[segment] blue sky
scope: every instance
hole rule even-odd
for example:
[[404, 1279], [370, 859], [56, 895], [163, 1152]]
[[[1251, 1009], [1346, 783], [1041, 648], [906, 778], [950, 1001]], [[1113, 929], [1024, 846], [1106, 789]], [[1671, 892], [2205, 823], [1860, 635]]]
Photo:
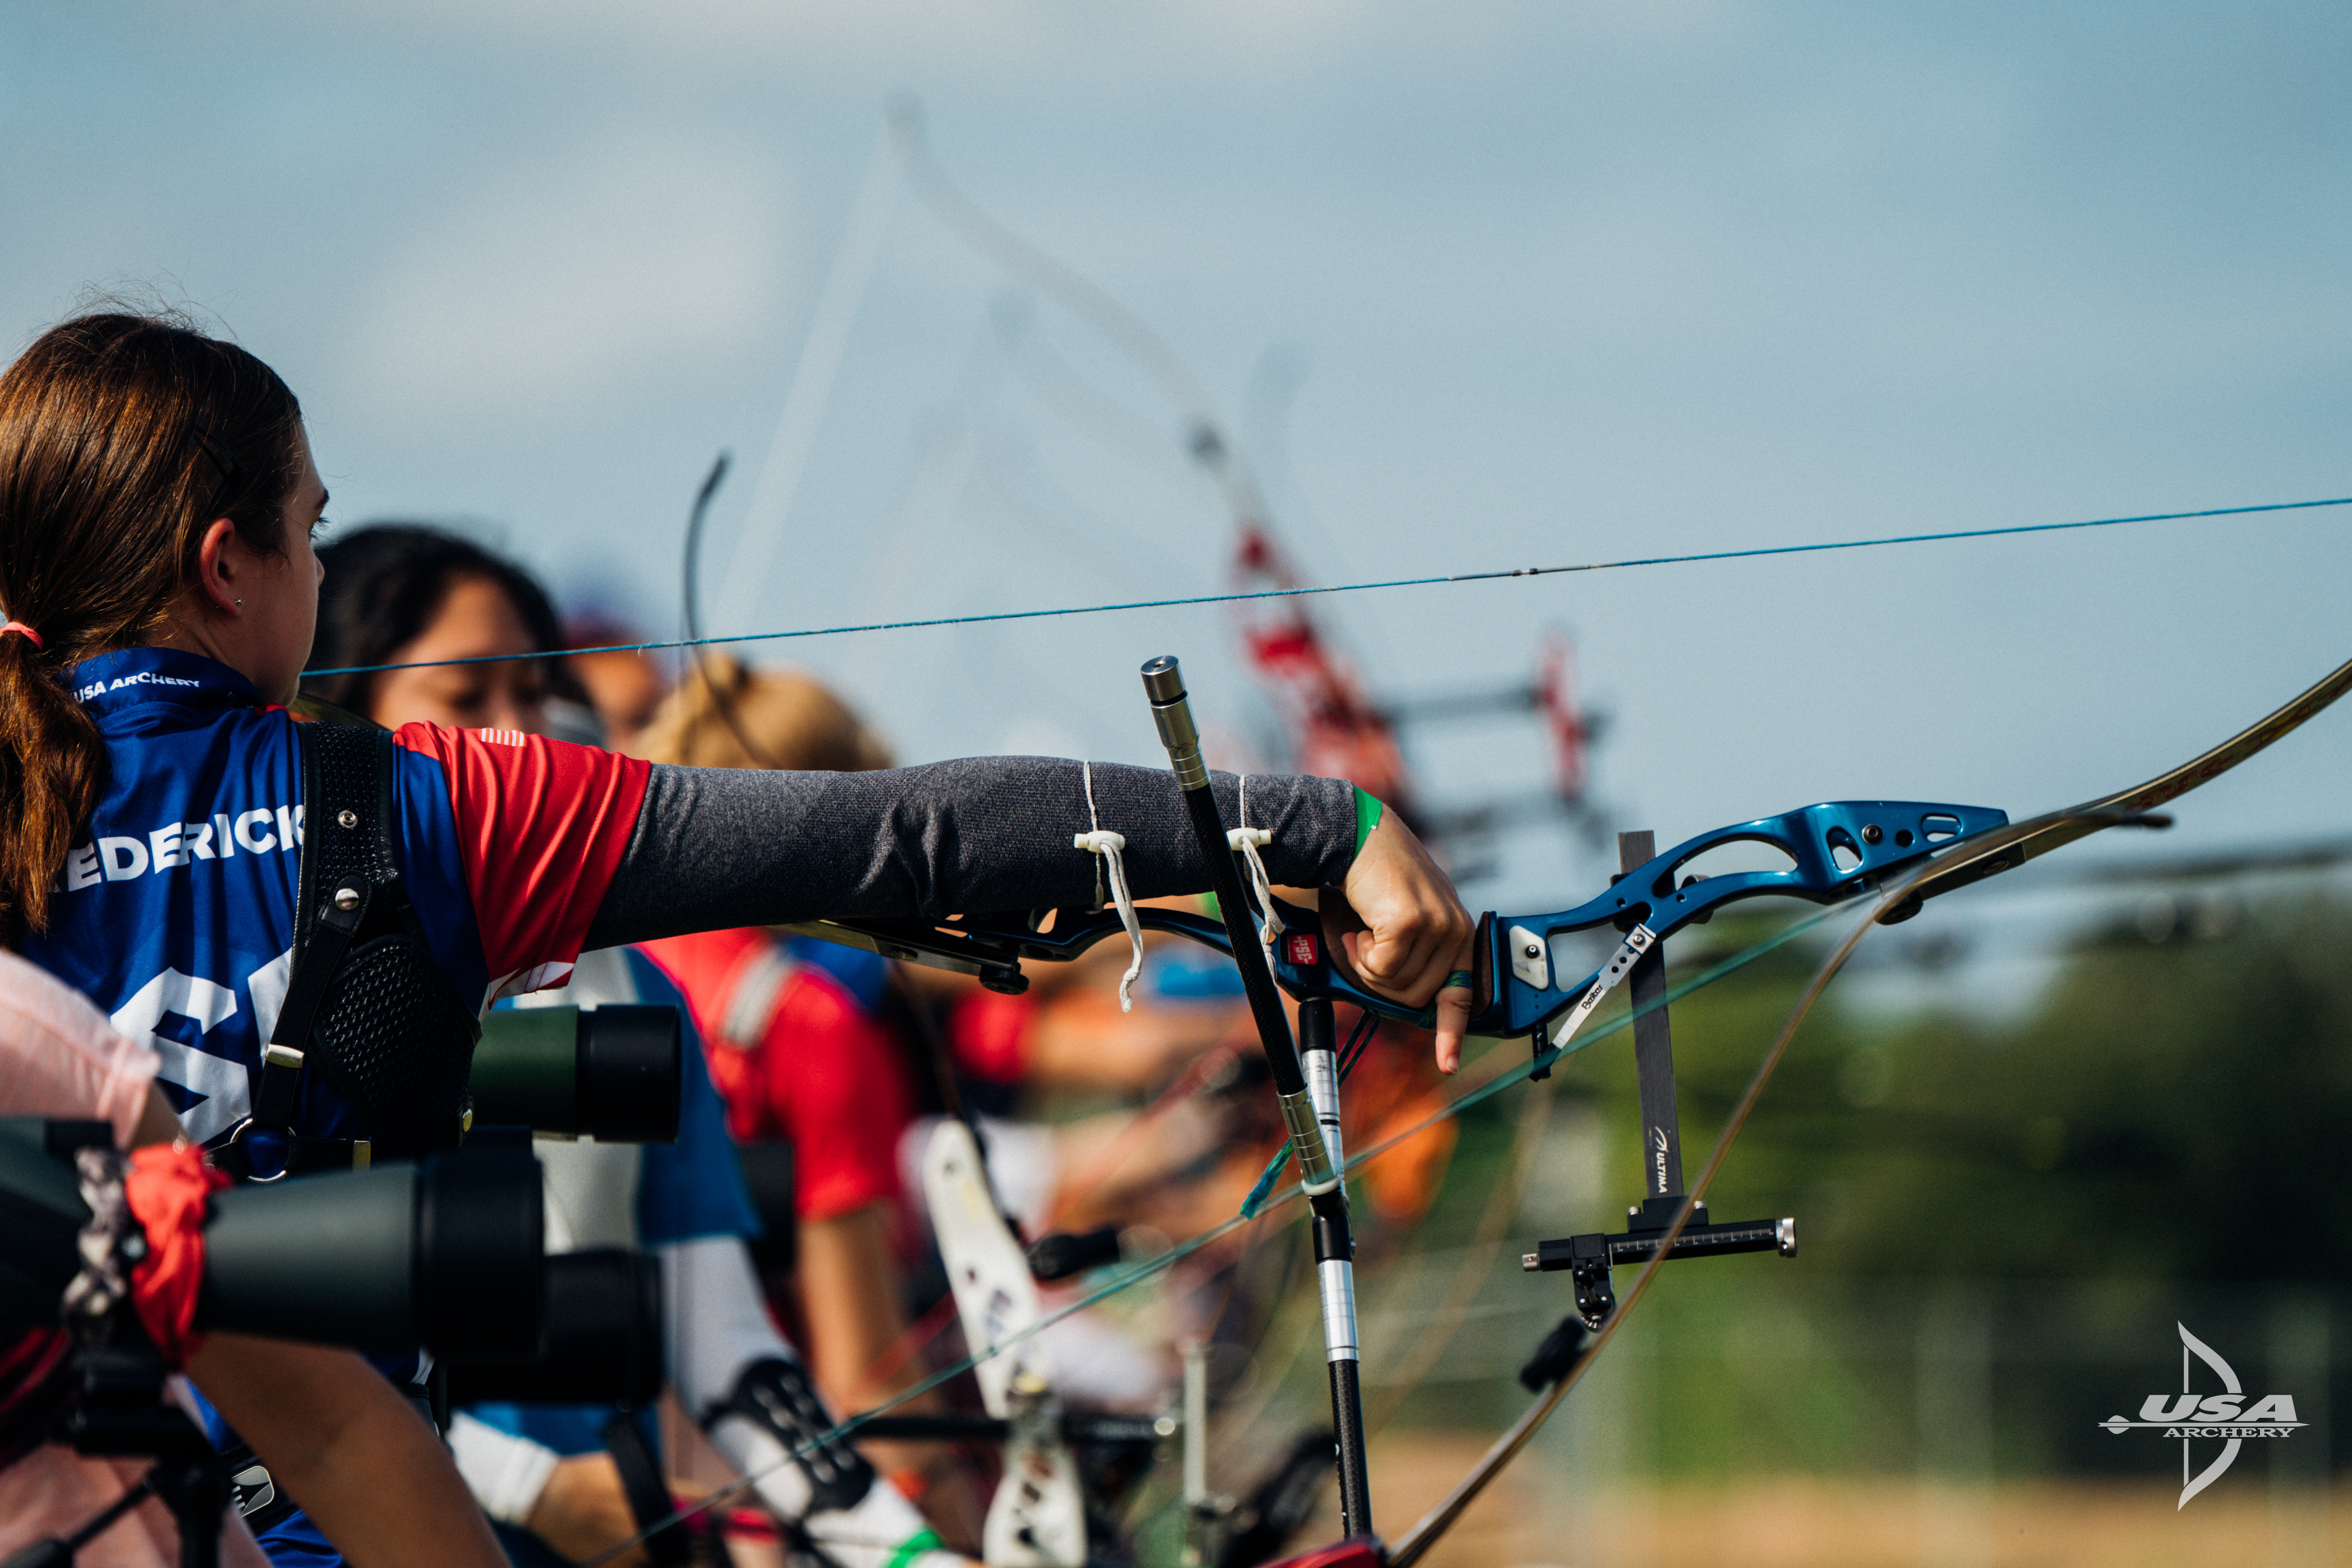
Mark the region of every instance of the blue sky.
[[[1328, 581], [2352, 494], [2352, 329], [2345, 258], [2352, 252], [2352, 13], [2324, 5], [2132, 7], [1231, 4], [554, 4], [552, 0], [86, 5], [22, 0], [0, 13], [0, 334], [20, 343], [96, 284], [141, 283], [209, 310], [296, 385], [342, 523], [389, 516], [469, 520], [572, 592], [599, 595], [669, 631], [686, 502], [717, 449], [739, 458], [712, 517], [716, 594], [859, 181], [895, 94], [919, 97], [935, 152], [971, 195], [1149, 320], [1222, 405], [1310, 576]], [[1404, 693], [1518, 679], [1549, 625], [1574, 631], [1588, 688], [1616, 718], [1596, 782], [1622, 821], [1675, 837], [1824, 797], [1892, 795], [2043, 809], [2137, 780], [2222, 738], [2348, 656], [2348, 510], [1366, 595], [1320, 608], [1382, 689]], [[769, 581], [739, 588], [744, 630], [1217, 590], [1230, 540], [1215, 495], [1176, 456], [1172, 411], [1082, 322], [1017, 288], [903, 196], [892, 215]], [[1153, 760], [1133, 670], [1150, 654], [1181, 654], [1208, 717], [1244, 733], [1263, 723], [1222, 611], [1198, 610], [794, 644], [866, 707], [908, 760], [1005, 748]], [[2352, 711], [2341, 712], [2183, 804], [2181, 850], [2352, 830]], [[1442, 801], [1540, 783], [1546, 763], [1531, 728], [1498, 722], [1420, 735], [1414, 758]], [[1480, 895], [1510, 909], [1580, 901], [1593, 873], [1557, 832], [1528, 831]], [[1087, 426], [1061, 411], [1051, 365], [1087, 383]]]

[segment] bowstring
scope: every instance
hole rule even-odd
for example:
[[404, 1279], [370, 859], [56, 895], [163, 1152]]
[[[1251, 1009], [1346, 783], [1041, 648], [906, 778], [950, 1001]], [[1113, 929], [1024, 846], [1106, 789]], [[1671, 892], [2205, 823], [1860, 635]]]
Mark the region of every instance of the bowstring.
[[1150, 609], [1184, 607], [1798, 554], [2350, 506], [2352, 496], [2031, 524], [1752, 547], [1731, 550], [1371, 580], [1339, 584], [1293, 586], [1184, 596], [905, 619], [510, 654], [310, 670], [305, 675], [320, 677], [621, 652], [643, 652], [866, 633], [1066, 617]]
[[1549, 1082], [1540, 1089], [1532, 1087], [1523, 1101], [1507, 1153], [1503, 1178], [1490, 1190], [1477, 1226], [1456, 1268], [1441, 1301], [1407, 1350], [1397, 1370], [1384, 1374], [1381, 1405], [1366, 1416], [1367, 1443], [1388, 1426], [1454, 1341], [1473, 1300], [1490, 1277], [1535, 1162], [1558, 1097]]
[[1343, 1045], [1336, 1064], [1339, 1081], [1343, 1085], [1369, 1050], [1378, 1032], [1379, 1016], [1368, 1008], [1360, 1008], [1358, 1019]]

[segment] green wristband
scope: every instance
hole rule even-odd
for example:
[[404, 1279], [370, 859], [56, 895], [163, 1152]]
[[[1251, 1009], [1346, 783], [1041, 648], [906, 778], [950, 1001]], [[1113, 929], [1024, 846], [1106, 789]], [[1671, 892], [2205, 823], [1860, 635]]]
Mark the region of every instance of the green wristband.
[[1354, 791], [1357, 829], [1356, 834], [1356, 852], [1360, 853], [1370, 834], [1380, 821], [1382, 810], [1381, 803], [1358, 786]]

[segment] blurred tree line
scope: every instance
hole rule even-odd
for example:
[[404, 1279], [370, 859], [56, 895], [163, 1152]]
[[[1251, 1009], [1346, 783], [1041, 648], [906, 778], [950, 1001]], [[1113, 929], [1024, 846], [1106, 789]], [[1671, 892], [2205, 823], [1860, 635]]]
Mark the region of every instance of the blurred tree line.
[[[1841, 1273], [2343, 1282], [2352, 1279], [2352, 1184], [2341, 1151], [2352, 1117], [2352, 909], [2314, 897], [2204, 939], [2175, 929], [2152, 944], [2137, 921], [2120, 921], [2083, 942], [2032, 1011], [2008, 1024], [1939, 1014], [1878, 1024], [1838, 1005], [1835, 984], [1808, 1022], [1735, 1152], [1724, 1187], [1817, 1196], [1826, 1206], [1804, 1239], [1810, 1257]], [[1675, 1025], [1689, 1166], [1713, 1138], [1817, 956], [1790, 948], [1678, 1006]], [[1631, 1093], [1631, 1061], [1609, 1076], [1612, 1101]]]
[[[1794, 1264], [1763, 1257], [1675, 1265], [1645, 1314], [1670, 1352], [1657, 1365], [1659, 1464], [1681, 1471], [1909, 1467], [1938, 1439], [1917, 1416], [1947, 1344], [1982, 1345], [1994, 1466], [2001, 1473], [2098, 1472], [2160, 1478], [2178, 1456], [2096, 1430], [2095, 1421], [2180, 1382], [2177, 1319], [2225, 1352], [2249, 1384], [2288, 1387], [2311, 1414], [2344, 1413], [2294, 1457], [2303, 1465], [2352, 1458], [2352, 1183], [2341, 1154], [2352, 1117], [2352, 908], [2303, 893], [2226, 923], [2122, 918], [2077, 942], [2053, 982], [2022, 1012], [1877, 1014], [1841, 1005], [1835, 984], [1806, 1023], [1709, 1198], [1717, 1220], [1797, 1215], [1802, 1251]], [[1822, 952], [1796, 943], [1675, 1005], [1674, 1019], [1686, 1169], [1693, 1175]], [[1640, 1163], [1632, 1054], [1622, 1036], [1577, 1059], [1565, 1089], [1592, 1097], [1605, 1137], [1606, 1206], [1593, 1216], [1612, 1228], [1636, 1193]], [[1678, 977], [1764, 933], [1766, 921], [1729, 918], [1676, 939], [1669, 971]], [[2252, 1445], [2240, 1469], [2259, 1472], [2287, 1445]], [[1829, 1337], [1792, 1360], [1769, 1335]]]

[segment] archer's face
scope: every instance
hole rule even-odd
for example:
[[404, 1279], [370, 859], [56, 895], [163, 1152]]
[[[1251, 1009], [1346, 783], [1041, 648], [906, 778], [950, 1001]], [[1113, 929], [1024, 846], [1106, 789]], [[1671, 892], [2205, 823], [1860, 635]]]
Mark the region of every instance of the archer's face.
[[467, 575], [453, 581], [429, 624], [415, 639], [389, 655], [388, 664], [486, 658], [504, 661], [391, 670], [376, 677], [370, 689], [367, 716], [388, 728], [419, 721], [455, 728], [503, 729], [536, 733], [544, 732], [545, 671], [540, 659], [512, 657], [541, 652], [521, 615], [503, 587], [488, 577]]
[[251, 554], [241, 563], [250, 586], [244, 607], [250, 667], [245, 670], [267, 700], [281, 703], [292, 700], [313, 642], [322, 568], [312, 546], [329, 495], [313, 460], [306, 430], [298, 426], [296, 434], [300, 476], [282, 510], [279, 551], [270, 555]]

